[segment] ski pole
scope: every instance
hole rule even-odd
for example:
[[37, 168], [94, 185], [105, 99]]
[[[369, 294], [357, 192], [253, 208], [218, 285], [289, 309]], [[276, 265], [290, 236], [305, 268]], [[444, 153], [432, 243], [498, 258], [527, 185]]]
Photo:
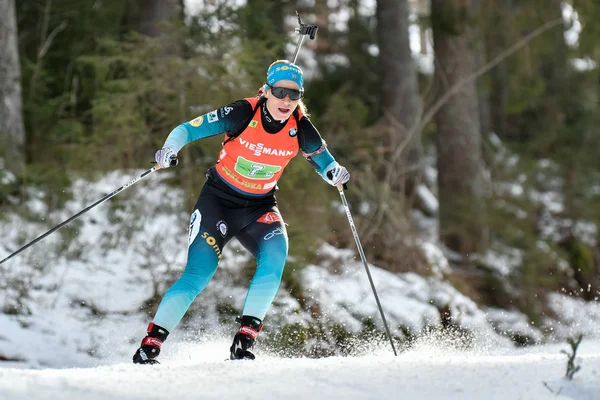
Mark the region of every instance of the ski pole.
[[309, 35], [310, 39], [313, 40], [315, 39], [318, 28], [318, 25], [311, 25], [302, 23], [298, 12], [296, 11], [298, 22], [301, 27], [294, 30], [301, 35], [300, 36], [291, 62], [295, 65], [298, 54], [303, 42], [305, 35]]
[[98, 205], [113, 197], [125, 189], [133, 185], [153, 172], [158, 169], [156, 166], [146, 171], [128, 183], [122, 186], [84, 209], [40, 236], [35, 239], [11, 254], [7, 257], [0, 261], [0, 265], [21, 252], [44, 238], [67, 224]]
[[352, 231], [358, 250], [367, 274], [375, 299], [385, 328], [395, 356], [397, 356], [397, 354], [389, 328], [377, 293], [366, 259], [356, 228], [353, 221], [349, 206], [344, 193], [344, 185], [339, 185], [337, 186], [347, 217], [348, 221]]

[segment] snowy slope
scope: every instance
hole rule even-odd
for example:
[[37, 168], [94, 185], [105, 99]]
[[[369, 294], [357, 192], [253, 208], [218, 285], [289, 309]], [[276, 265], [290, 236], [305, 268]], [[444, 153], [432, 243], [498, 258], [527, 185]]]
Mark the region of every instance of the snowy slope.
[[450, 352], [439, 347], [424, 345], [394, 357], [389, 348], [382, 348], [365, 357], [334, 357], [318, 359], [283, 359], [265, 356], [256, 361], [223, 361], [223, 352], [228, 346], [227, 342], [213, 343], [180, 348], [177, 353], [165, 358], [160, 366], [136, 366], [129, 364], [113, 364], [94, 368], [27, 370], [0, 368], [0, 398], [4, 400], [55, 399], [69, 400], [200, 399], [427, 399], [511, 399], [565, 399], [590, 400], [600, 398], [600, 342], [584, 342], [580, 347], [578, 359], [582, 366], [572, 382], [564, 379], [566, 356], [559, 351], [568, 347], [558, 345], [498, 352], [493, 354], [477, 352]]
[[[433, 275], [394, 274], [370, 264], [371, 271], [393, 334], [401, 337], [398, 326], [407, 327], [420, 338], [412, 347], [394, 358], [387, 342], [376, 345], [361, 342], [351, 358], [333, 357], [317, 359], [282, 359], [268, 350], [264, 339], [292, 322], [305, 326], [316, 321], [283, 286], [267, 316], [267, 325], [257, 346], [258, 362], [224, 362], [234, 329], [233, 318], [227, 324], [217, 311], [223, 303], [237, 310], [241, 309], [248, 281], [239, 275], [250, 256], [234, 242], [224, 250], [224, 260], [210, 286], [195, 300], [186, 329], [176, 329], [165, 344], [161, 366], [146, 368], [130, 364], [130, 359], [144, 333], [148, 318], [139, 308], [154, 291], [163, 292], [171, 279], [176, 279], [184, 264], [188, 213], [181, 204], [182, 193], [163, 184], [168, 174], [154, 174], [109, 202], [85, 214], [73, 225], [76, 235], [56, 233], [0, 267], [0, 307], [5, 311], [17, 306], [20, 313], [0, 313], [0, 356], [9, 360], [0, 362], [0, 400], [25, 399], [196, 399], [200, 398], [335, 399], [600, 399], [600, 350], [599, 333], [600, 305], [556, 293], [548, 304], [562, 319], [548, 322], [558, 343], [580, 332], [587, 337], [579, 354], [583, 367], [572, 383], [564, 380], [567, 344], [516, 349], [498, 331], [526, 334], [538, 341], [544, 341], [539, 329], [517, 311], [483, 309], [442, 279], [449, 262], [434, 243], [423, 239], [422, 247], [432, 266]], [[306, 291], [308, 308], [321, 310], [320, 325], [342, 325], [348, 332], [359, 333], [364, 318], [370, 318], [381, 329], [381, 322], [362, 264], [350, 249], [338, 249], [325, 244], [319, 249], [320, 265], [307, 265], [297, 276]], [[4, 215], [0, 227], [6, 238], [0, 245], [0, 258], [8, 255], [14, 249], [127, 181], [122, 173], [115, 172], [94, 183], [76, 179], [72, 198], [63, 209], [48, 212], [41, 196], [33, 196], [27, 207], [33, 215], [27, 220], [15, 214]], [[454, 323], [475, 333], [465, 350], [460, 339], [423, 333], [440, 324], [440, 307], [451, 309]]]
[[[170, 174], [164, 173], [152, 175], [106, 203], [95, 208], [71, 224], [75, 233], [59, 231], [0, 266], [0, 334], [0, 359], [7, 359], [0, 367], [45, 368], [95, 367], [102, 363], [120, 363], [129, 360], [144, 334], [149, 318], [139, 309], [154, 292], [163, 293], [171, 282], [178, 277], [185, 264], [188, 214], [181, 203], [184, 194], [162, 183]], [[583, 333], [587, 339], [600, 337], [596, 321], [600, 319], [600, 304], [556, 294], [548, 304], [562, 320], [545, 322], [554, 335], [545, 339], [537, 327], [531, 325], [526, 316], [515, 311], [481, 308], [443, 279], [442, 272], [449, 268], [447, 259], [435, 243], [423, 239], [422, 247], [432, 267], [433, 276], [425, 277], [410, 273], [394, 274], [370, 264], [370, 268], [393, 336], [402, 337], [400, 325], [419, 336], [425, 331], [440, 324], [440, 308], [450, 309], [454, 323], [474, 333], [474, 344], [480, 348], [510, 348], [499, 333], [526, 335], [539, 343], [546, 339], [561, 342], [567, 337]], [[317, 323], [324, 328], [342, 326], [348, 332], [359, 335], [365, 318], [370, 318], [382, 332], [381, 320], [362, 264], [351, 249], [339, 249], [325, 244], [319, 249], [320, 265], [306, 265], [296, 276], [306, 292], [306, 306], [302, 307], [283, 284], [267, 316], [262, 340], [281, 331], [287, 324], [299, 324], [304, 327]], [[242, 272], [250, 257], [236, 241], [224, 248], [224, 257], [215, 277], [194, 303], [185, 324], [173, 332], [168, 343], [196, 343], [200, 340], [230, 340], [235, 330], [233, 317], [223, 317], [218, 310], [225, 308], [241, 311], [249, 280]], [[75, 179], [72, 198], [63, 208], [49, 213], [44, 203], [43, 193], [32, 195], [27, 207], [33, 215], [26, 219], [14, 213], [3, 215], [0, 226], [5, 238], [0, 244], [0, 258], [119, 186], [142, 171], [114, 172], [95, 182]], [[314, 309], [320, 309], [320, 319], [316, 322], [311, 315]], [[330, 348], [335, 343], [328, 337]], [[332, 353], [340, 355], [335, 346]]]

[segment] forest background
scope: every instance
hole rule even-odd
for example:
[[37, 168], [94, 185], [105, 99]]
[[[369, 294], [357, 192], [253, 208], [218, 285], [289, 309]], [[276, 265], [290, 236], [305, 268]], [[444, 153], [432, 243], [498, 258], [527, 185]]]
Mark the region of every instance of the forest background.
[[[600, 248], [596, 239], [600, 217], [600, 165], [598, 161], [600, 113], [600, 40], [600, 7], [595, 0], [492, 0], [266, 1], [196, 1], [193, 8], [180, 0], [1, 0], [0, 15], [0, 147], [3, 163], [0, 175], [0, 218], [16, 211], [24, 218], [35, 218], [25, 206], [33, 188], [42, 192], [49, 213], [71, 199], [74, 176], [94, 180], [112, 171], [146, 168], [174, 126], [237, 99], [254, 95], [264, 81], [266, 67], [275, 59], [290, 57], [297, 41], [295, 9], [305, 22], [319, 24], [316, 41], [306, 41], [298, 60], [307, 77], [305, 101], [312, 119], [338, 160], [349, 169], [353, 177], [347, 194], [368, 260], [394, 273], [414, 272], [427, 277], [434, 273], [419, 243], [426, 229], [422, 221], [434, 220], [436, 240], [451, 264], [443, 278], [481, 306], [520, 310], [533, 323], [552, 313], [547, 306], [547, 294], [559, 292], [596, 302], [600, 288]], [[292, 162], [279, 185], [278, 200], [289, 228], [291, 258], [283, 281], [297, 300], [305, 296], [292, 271], [318, 259], [317, 249], [323, 241], [343, 249], [355, 246], [344, 214], [332, 212], [331, 203], [339, 199], [300, 157]], [[169, 184], [184, 189], [183, 207], [191, 211], [205, 178], [204, 171], [216, 161], [221, 137], [203, 140], [183, 149]], [[490, 253], [517, 260], [509, 274], [500, 274], [489, 262]], [[2, 304], [4, 314], [27, 313], [27, 308], [17, 301]], [[151, 316], [161, 292], [143, 306]], [[63, 241], [77, 235], [77, 229], [62, 229]]]

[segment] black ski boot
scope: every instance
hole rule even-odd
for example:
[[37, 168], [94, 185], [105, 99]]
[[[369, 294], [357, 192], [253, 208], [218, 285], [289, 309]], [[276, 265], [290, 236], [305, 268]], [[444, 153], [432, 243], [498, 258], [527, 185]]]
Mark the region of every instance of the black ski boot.
[[147, 336], [142, 340], [140, 348], [136, 352], [133, 357], [133, 363], [138, 364], [156, 364], [160, 363], [156, 359], [160, 352], [163, 343], [169, 334], [167, 330], [151, 322], [149, 323], [147, 330]]
[[252, 347], [256, 339], [258, 334], [262, 329], [263, 325], [260, 319], [249, 316], [244, 316], [236, 318], [236, 322], [240, 323], [241, 327], [234, 337], [232, 346], [230, 348], [230, 360], [254, 360], [255, 358], [254, 354], [249, 351]]

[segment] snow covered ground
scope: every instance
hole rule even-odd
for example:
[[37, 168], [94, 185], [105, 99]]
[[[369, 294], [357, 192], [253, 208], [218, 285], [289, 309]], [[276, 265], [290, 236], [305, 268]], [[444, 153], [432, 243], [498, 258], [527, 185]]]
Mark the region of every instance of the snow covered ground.
[[[538, 343], [545, 341], [540, 329], [517, 311], [482, 308], [442, 279], [449, 265], [442, 251], [426, 236], [420, 244], [432, 268], [432, 275], [394, 274], [370, 264], [371, 272], [393, 335], [401, 336], [397, 328], [404, 325], [419, 337], [413, 346], [394, 357], [388, 342], [360, 349], [352, 357], [300, 358], [281, 358], [269, 351], [259, 339], [256, 362], [224, 362], [235, 326], [223, 322], [218, 311], [220, 304], [240, 310], [248, 283], [238, 275], [250, 257], [234, 242], [224, 250], [224, 260], [210, 286], [197, 298], [191, 310], [193, 316], [186, 323], [188, 330], [177, 329], [165, 344], [160, 367], [133, 366], [129, 361], [144, 334], [148, 318], [139, 308], [155, 292], [163, 292], [171, 279], [175, 279], [185, 263], [187, 213], [181, 203], [182, 192], [162, 184], [169, 174], [155, 174], [76, 220], [71, 231], [60, 231], [0, 266], [0, 361], [0, 400], [25, 399], [192, 399], [203, 398], [336, 399], [600, 399], [600, 331], [596, 321], [600, 320], [600, 304], [555, 293], [547, 304], [561, 319], [544, 321], [544, 325], [553, 332], [554, 344], [517, 349], [501, 333], [526, 335]], [[340, 324], [350, 333], [358, 333], [367, 317], [382, 331], [381, 322], [364, 270], [353, 251], [324, 244], [319, 250], [319, 265], [306, 265], [296, 276], [307, 292], [306, 303], [321, 310], [320, 324]], [[30, 197], [28, 218], [14, 213], [3, 215], [0, 226], [5, 238], [0, 245], [0, 258], [129, 180], [117, 171], [94, 183], [76, 179], [72, 197], [61, 210], [47, 211], [42, 193]], [[282, 286], [267, 317], [263, 338], [294, 322], [306, 327], [313, 320], [309, 312]], [[454, 324], [475, 333], [466, 350], [460, 340], [427, 334], [427, 328], [439, 326], [441, 308], [450, 310]], [[577, 357], [583, 367], [572, 382], [564, 380], [567, 357], [560, 350], [569, 350], [564, 338], [581, 333], [586, 336]], [[493, 264], [508, 268], [510, 263], [498, 256]], [[139, 170], [125, 174], [136, 176]]]
[[163, 359], [163, 364], [156, 366], [138, 366], [127, 363], [111, 364], [90, 368], [29, 370], [0, 368], [0, 400], [57, 399], [67, 400], [200, 399], [427, 399], [511, 399], [564, 399], [591, 400], [600, 398], [600, 342], [583, 342], [577, 355], [581, 368], [572, 381], [564, 379], [567, 357], [559, 351], [567, 349], [567, 345], [541, 346], [518, 350], [487, 352], [454, 352], [433, 343], [423, 343], [395, 357], [389, 348], [382, 347], [365, 356], [357, 357], [335, 357], [316, 359], [283, 359], [261, 354], [257, 361], [224, 361], [224, 351], [230, 344], [226, 341], [182, 346]]

